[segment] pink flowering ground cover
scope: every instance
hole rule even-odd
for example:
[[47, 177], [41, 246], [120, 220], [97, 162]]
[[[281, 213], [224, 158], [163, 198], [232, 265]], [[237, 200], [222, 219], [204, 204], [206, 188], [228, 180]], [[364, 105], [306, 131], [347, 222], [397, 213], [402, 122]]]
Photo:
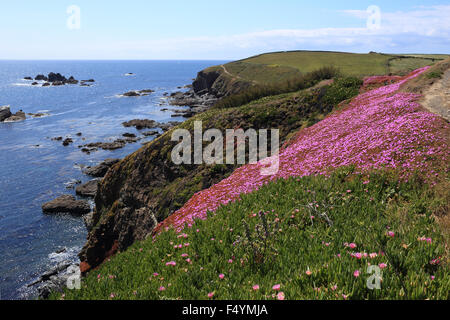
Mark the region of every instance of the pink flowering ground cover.
[[[427, 167], [448, 163], [449, 157], [448, 140], [449, 124], [438, 116], [423, 109], [418, 102], [419, 95], [401, 92], [399, 86], [430, 68], [425, 67], [415, 71], [395, 83], [375, 89], [359, 95], [344, 108], [332, 114], [312, 127], [300, 131], [297, 136], [280, 150], [279, 161], [279, 171], [273, 176], [262, 176], [259, 171], [265, 166], [262, 162], [252, 165], [245, 165], [237, 169], [230, 177], [211, 187], [194, 195], [183, 207], [159, 225], [156, 231], [172, 226], [179, 231], [187, 224], [191, 225], [195, 218], [206, 219], [207, 211], [213, 212], [221, 205], [238, 200], [241, 195], [257, 190], [263, 185], [273, 180], [329, 173], [337, 168], [352, 165], [360, 172], [385, 168], [398, 170], [401, 178], [406, 181], [413, 172], [419, 172], [432, 183], [439, 173]], [[366, 79], [367, 83], [377, 79]]]

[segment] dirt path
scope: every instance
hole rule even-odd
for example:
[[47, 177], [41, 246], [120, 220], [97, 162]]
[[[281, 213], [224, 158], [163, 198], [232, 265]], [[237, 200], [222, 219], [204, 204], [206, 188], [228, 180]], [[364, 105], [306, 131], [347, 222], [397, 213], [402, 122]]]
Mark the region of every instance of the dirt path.
[[450, 69], [447, 69], [442, 76], [442, 79], [433, 84], [429, 89], [424, 92], [424, 96], [420, 102], [423, 106], [432, 112], [438, 114], [444, 118], [448, 121], [450, 121]]
[[[221, 65], [221, 66], [225, 73], [226, 74], [232, 78], [232, 80], [240, 79], [239, 80], [250, 82], [248, 81], [250, 80], [247, 80], [243, 78], [238, 75], [234, 75], [227, 70], [225, 66], [226, 65]], [[254, 80], [249, 81], [251, 82], [256, 85], [257, 83], [258, 85], [257, 81]]]

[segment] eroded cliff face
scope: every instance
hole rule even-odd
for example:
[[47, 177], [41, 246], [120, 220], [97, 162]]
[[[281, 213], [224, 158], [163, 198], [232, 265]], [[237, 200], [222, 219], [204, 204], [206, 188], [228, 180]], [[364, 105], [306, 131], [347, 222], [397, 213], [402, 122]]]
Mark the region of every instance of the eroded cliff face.
[[[93, 227], [88, 236], [87, 242], [80, 253], [81, 271], [85, 272], [101, 264], [104, 259], [118, 251], [122, 251], [137, 240], [143, 240], [150, 236], [156, 225], [180, 208], [197, 192], [216, 184], [234, 171], [238, 165], [175, 165], [171, 159], [172, 150], [178, 142], [171, 142], [172, 131], [169, 131], [112, 167], [100, 183], [95, 201], [96, 211], [93, 216]], [[188, 120], [179, 127], [190, 131], [193, 136], [193, 122], [200, 119], [203, 123], [203, 130], [214, 128], [220, 129], [225, 137], [225, 130], [231, 128], [253, 129], [279, 128], [281, 143], [300, 128], [318, 121], [331, 110], [332, 106], [324, 106], [321, 102], [323, 88], [319, 92], [305, 92], [282, 98], [277, 98], [271, 102], [266, 101], [254, 104], [250, 107], [245, 106], [227, 109], [211, 109]]]
[[193, 83], [193, 89], [196, 94], [200, 95], [208, 93], [220, 98], [241, 92], [251, 86], [251, 82], [246, 81], [242, 79], [234, 77], [230, 74], [227, 74], [224, 69], [220, 66], [216, 67], [212, 67], [199, 72], [196, 79]]

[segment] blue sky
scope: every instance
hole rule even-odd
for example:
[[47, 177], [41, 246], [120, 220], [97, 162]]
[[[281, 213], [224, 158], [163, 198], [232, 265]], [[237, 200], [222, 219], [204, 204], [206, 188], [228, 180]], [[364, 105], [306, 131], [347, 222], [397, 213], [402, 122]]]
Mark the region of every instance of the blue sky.
[[[196, 0], [172, 0], [158, 1], [130, 0], [126, 1], [82, 0], [24, 0], [20, 1], [0, 1], [0, 36], [1, 42], [0, 59], [237, 59], [269, 51], [296, 50], [329, 50], [359, 52], [376, 51], [394, 53], [450, 53], [450, 1], [417, 1], [413, 0], [367, 1], [237, 0], [216, 1]], [[75, 4], [80, 10], [80, 29], [69, 29], [66, 22], [70, 17], [66, 8]], [[366, 26], [370, 15], [366, 9], [373, 4], [380, 9], [380, 23], [371, 29]]]

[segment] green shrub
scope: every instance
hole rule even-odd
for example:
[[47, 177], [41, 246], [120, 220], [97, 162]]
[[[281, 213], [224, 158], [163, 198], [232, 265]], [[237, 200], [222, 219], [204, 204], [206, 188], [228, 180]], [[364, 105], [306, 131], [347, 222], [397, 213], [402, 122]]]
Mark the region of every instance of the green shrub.
[[240, 93], [223, 98], [213, 107], [218, 108], [227, 108], [238, 107], [253, 101], [264, 97], [277, 95], [285, 93], [293, 92], [308, 88], [313, 86], [322, 80], [331, 79], [339, 75], [339, 70], [333, 67], [323, 67], [318, 70], [271, 85], [262, 85], [252, 86]]

